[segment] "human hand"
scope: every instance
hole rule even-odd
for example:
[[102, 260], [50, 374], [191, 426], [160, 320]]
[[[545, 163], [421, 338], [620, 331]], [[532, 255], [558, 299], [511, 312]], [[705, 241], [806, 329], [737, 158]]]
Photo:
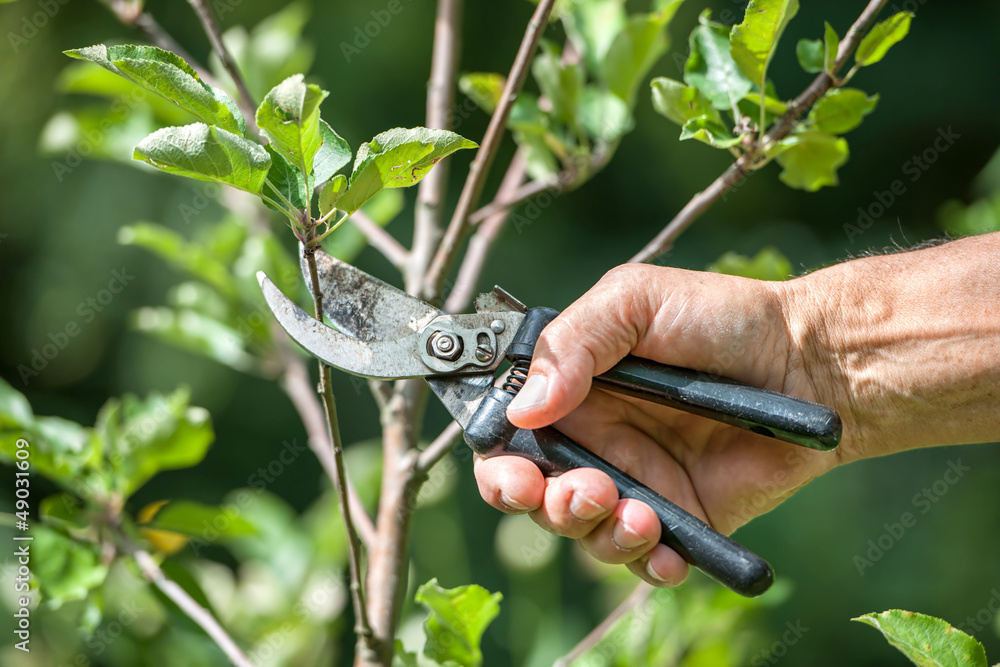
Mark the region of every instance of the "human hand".
[[[537, 428], [554, 423], [559, 430], [725, 534], [775, 506], [796, 489], [837, 464], [837, 454], [823, 454], [655, 404], [591, 389], [591, 378], [607, 370], [628, 353], [669, 364], [707, 371], [809, 400], [819, 401], [787, 330], [781, 284], [651, 266], [636, 265], [617, 268], [549, 325], [537, 341], [528, 382], [507, 411], [512, 423], [523, 428]], [[505, 512], [528, 512], [539, 525], [553, 532], [577, 539], [592, 555], [607, 563], [626, 563], [633, 572], [654, 585], [676, 585], [685, 579], [688, 566], [678, 554], [660, 543], [660, 523], [652, 509], [637, 500], [620, 500], [610, 477], [594, 469], [577, 469], [547, 480], [531, 462], [517, 457], [507, 456], [476, 460], [476, 476], [484, 499]]]

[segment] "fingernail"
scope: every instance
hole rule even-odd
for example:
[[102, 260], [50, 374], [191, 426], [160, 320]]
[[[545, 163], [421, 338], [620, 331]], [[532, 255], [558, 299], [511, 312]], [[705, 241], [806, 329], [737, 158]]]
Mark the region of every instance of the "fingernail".
[[499, 498], [500, 502], [506, 507], [512, 510], [519, 511], [527, 511], [531, 508], [510, 498], [506, 493], [500, 491]]
[[579, 491], [575, 491], [572, 496], [569, 509], [572, 515], [577, 519], [583, 521], [590, 521], [608, 512], [609, 509], [603, 507]]
[[619, 549], [627, 551], [635, 549], [647, 543], [647, 540], [636, 532], [623, 520], [620, 520], [615, 523], [612, 533], [612, 540]]
[[647, 561], [646, 565], [646, 569], [647, 573], [653, 580], [667, 584], [671, 583], [666, 579], [661, 576], [653, 569], [651, 561]]
[[544, 404], [546, 400], [548, 387], [547, 379], [544, 375], [537, 374], [529, 376], [523, 387], [514, 398], [508, 407], [508, 411], [518, 412], [531, 410]]

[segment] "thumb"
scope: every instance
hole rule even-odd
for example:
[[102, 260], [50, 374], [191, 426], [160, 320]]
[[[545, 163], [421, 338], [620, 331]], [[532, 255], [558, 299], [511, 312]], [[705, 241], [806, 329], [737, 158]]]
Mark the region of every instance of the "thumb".
[[508, 407], [507, 414], [512, 423], [521, 428], [539, 428], [549, 425], [565, 416], [582, 403], [589, 391], [593, 377], [611, 368], [634, 348], [645, 331], [652, 312], [649, 296], [650, 286], [646, 278], [653, 267], [633, 265], [619, 267], [611, 271], [589, 291], [564, 311], [544, 329], [536, 343], [527, 381]]

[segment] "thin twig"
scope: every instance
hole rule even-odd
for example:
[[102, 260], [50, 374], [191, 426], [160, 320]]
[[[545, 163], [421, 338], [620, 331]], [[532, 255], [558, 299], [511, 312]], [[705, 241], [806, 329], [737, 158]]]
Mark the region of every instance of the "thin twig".
[[[800, 95], [787, 105], [789, 110], [772, 126], [759, 146], [765, 148], [782, 140], [792, 132], [794, 122], [836, 83], [836, 74], [856, 47], [887, 0], [871, 0], [840, 43], [837, 58], [830, 73], [822, 72], [814, 80]], [[744, 154], [707, 188], [696, 194], [668, 224], [641, 250], [628, 261], [632, 262], [645, 262], [669, 249], [678, 236], [721, 196], [751, 172], [751, 154]]]
[[[355, 633], [358, 638], [358, 649], [376, 652], [378, 641], [372, 631], [365, 603], [365, 594], [360, 567], [360, 547], [347, 494], [347, 481], [336, 405], [332, 387], [330, 366], [319, 359], [320, 385], [329, 433], [336, 465], [336, 487], [348, 543], [348, 555], [351, 595], [355, 619]], [[310, 275], [310, 285], [315, 305], [315, 318], [321, 322], [323, 318], [323, 295], [319, 282], [313, 240], [316, 231], [314, 225], [308, 224], [307, 238], [302, 250]], [[309, 222], [306, 212], [303, 222]]]
[[457, 438], [461, 436], [462, 432], [462, 427], [458, 422], [452, 421], [419, 455], [414, 469], [419, 473], [426, 473], [452, 449]]
[[362, 211], [358, 210], [348, 219], [367, 239], [370, 245], [382, 253], [393, 265], [402, 270], [407, 266], [411, 254], [401, 245], [397, 239], [376, 223]]
[[[459, 51], [462, 0], [438, 0], [430, 73], [426, 105], [426, 126], [435, 129], [450, 129]], [[412, 248], [404, 277], [407, 290], [415, 294], [419, 293], [424, 276], [440, 239], [441, 231], [442, 207], [446, 192], [448, 176], [448, 160], [436, 166], [419, 184], [414, 219], [414, 228]]]
[[221, 649], [232, 663], [238, 667], [254, 667], [251, 661], [209, 611], [196, 602], [180, 585], [168, 578], [155, 560], [148, 552], [137, 548], [125, 541], [124, 548], [135, 561], [146, 579], [152, 583], [165, 595], [169, 598], [191, 619], [200, 626]]
[[[298, 413], [307, 433], [308, 444], [333, 484], [336, 485], [338, 476], [337, 462], [325, 423], [323, 409], [308, 375], [306, 365], [287, 345], [287, 335], [274, 325], [274, 334], [278, 343], [283, 371], [281, 378], [281, 386]], [[353, 522], [365, 547], [370, 550], [373, 546], [375, 538], [374, 525], [350, 479], [346, 479], [348, 500]]]
[[549, 178], [534, 180], [519, 185], [517, 189], [508, 193], [502, 193], [498, 190], [496, 198], [490, 203], [480, 208], [469, 217], [469, 223], [475, 225], [497, 213], [506, 213], [525, 201], [547, 190], [558, 189], [561, 183], [568, 179], [566, 172], [562, 172]]
[[[446, 300], [445, 312], [458, 312], [465, 309], [471, 300], [490, 249], [510, 212], [511, 207], [498, 207], [478, 227], [470, 240], [458, 272], [454, 286]], [[519, 149], [515, 154], [510, 164], [496, 195], [496, 201], [512, 200], [517, 192], [522, 189], [522, 182], [525, 176], [526, 166], [523, 150]]]
[[566, 667], [596, 645], [620, 618], [645, 603], [654, 589], [644, 582], [640, 582], [630, 595], [621, 603], [598, 625], [594, 628], [569, 652], [554, 663], [552, 667]]
[[205, 32], [208, 37], [214, 52], [219, 59], [223, 67], [229, 74], [237, 90], [238, 104], [245, 118], [248, 128], [256, 128], [255, 116], [256, 105], [244, 79], [235, 61], [229, 52], [223, 41], [220, 29], [208, 4], [205, 0], [188, 0], [190, 4], [197, 14]]
[[522, 87], [538, 44], [556, 0], [540, 0], [525, 32], [496, 108], [492, 116], [481, 144], [472, 162], [452, 218], [424, 279], [424, 297], [431, 300], [439, 299], [441, 286], [455, 256], [468, 225], [468, 219], [477, 203], [493, 160], [501, 142], [510, 112]]

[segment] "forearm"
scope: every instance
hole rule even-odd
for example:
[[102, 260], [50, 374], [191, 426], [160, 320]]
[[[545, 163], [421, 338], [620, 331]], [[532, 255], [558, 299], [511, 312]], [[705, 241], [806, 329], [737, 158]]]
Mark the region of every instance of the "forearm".
[[792, 348], [791, 371], [805, 374], [820, 401], [836, 407], [845, 421], [843, 459], [850, 460], [919, 447], [1000, 440], [1000, 232], [923, 250], [851, 261], [788, 282], [784, 294]]

